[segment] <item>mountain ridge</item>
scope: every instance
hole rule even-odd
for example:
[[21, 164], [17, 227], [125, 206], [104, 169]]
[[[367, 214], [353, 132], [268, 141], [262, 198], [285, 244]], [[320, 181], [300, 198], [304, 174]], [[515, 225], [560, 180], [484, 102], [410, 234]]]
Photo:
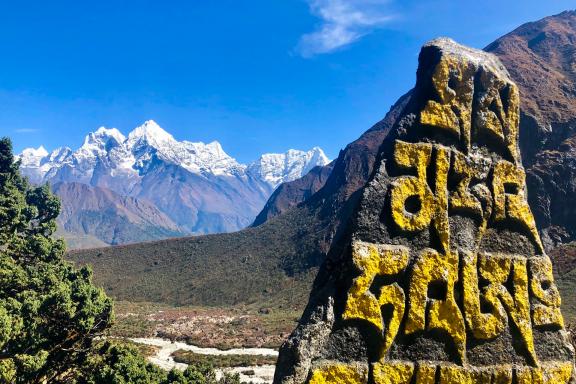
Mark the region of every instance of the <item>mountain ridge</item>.
[[[80, 183], [96, 188], [80, 190], [93, 196], [114, 198], [117, 206], [125, 210], [137, 207], [123, 197], [128, 197], [154, 207], [168, 218], [172, 225], [167, 225], [164, 219], [150, 222], [150, 235], [134, 228], [135, 234], [121, 237], [127, 241], [111, 241], [110, 236], [101, 234], [99, 239], [111, 244], [152, 240], [165, 238], [164, 233], [175, 235], [216, 233], [239, 230], [251, 224], [273, 191], [281, 184], [301, 177], [314, 167], [327, 164], [329, 160], [318, 146], [308, 151], [290, 150], [280, 154], [264, 154], [250, 164], [242, 164], [226, 153], [218, 141], [208, 143], [184, 141], [179, 141], [153, 121], [149, 120], [126, 135], [115, 128], [101, 127], [87, 135], [78, 149], [74, 150], [67, 147], [61, 147], [49, 152], [42, 146], [37, 149], [27, 148], [17, 157], [23, 174], [36, 184], [49, 183], [60, 187], [54, 191], [60, 196], [67, 211], [74, 214], [60, 222], [70, 233], [85, 236], [100, 233], [95, 227], [82, 225], [88, 211], [81, 206], [78, 199], [70, 199], [69, 190], [79, 191], [78, 186], [73, 188], [74, 183]], [[97, 215], [103, 226], [119, 225], [112, 216], [106, 218]], [[142, 212], [134, 212], [132, 217], [138, 217]], [[61, 186], [67, 183], [73, 184], [67, 188]], [[78, 216], [75, 221], [69, 219], [74, 215]], [[121, 231], [125, 232], [126, 226], [122, 225]]]

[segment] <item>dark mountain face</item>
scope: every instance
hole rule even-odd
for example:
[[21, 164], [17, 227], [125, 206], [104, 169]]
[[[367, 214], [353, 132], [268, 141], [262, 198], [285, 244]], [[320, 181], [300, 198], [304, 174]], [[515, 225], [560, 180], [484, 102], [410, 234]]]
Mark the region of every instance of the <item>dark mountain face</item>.
[[[576, 11], [568, 11], [538, 21], [525, 24], [487, 46], [486, 51], [496, 54], [507, 68], [520, 89], [522, 109], [525, 114], [534, 118], [543, 125], [547, 123], [558, 124], [567, 123], [574, 120], [576, 107]], [[559, 135], [553, 129], [543, 133], [546, 138]]]
[[[342, 221], [340, 210], [345, 208], [349, 199], [363, 186], [372, 172], [377, 152], [381, 143], [391, 129], [400, 113], [405, 106], [409, 99], [409, 93], [400, 98], [396, 104], [392, 106], [386, 117], [376, 124], [355, 141], [347, 145], [345, 149], [341, 151], [337, 159], [323, 167], [319, 167], [309, 174], [302, 178], [291, 182], [285, 183], [274, 193], [258, 216], [253, 225], [257, 226], [269, 219], [285, 212], [292, 207], [304, 202], [308, 208], [318, 212], [324, 220], [331, 220]], [[334, 232], [336, 224], [332, 223], [328, 232]]]
[[132, 243], [156, 239], [160, 237], [174, 237], [183, 235], [183, 231], [167, 216], [151, 203], [145, 200], [131, 197], [120, 196], [115, 192], [106, 188], [90, 186], [85, 184], [71, 182], [73, 183], [57, 183], [52, 188], [55, 194], [59, 196], [62, 202], [62, 209], [58, 221], [60, 228], [68, 233], [75, 233], [87, 236], [92, 235], [108, 244]]
[[281, 184], [274, 192], [267, 201], [266, 205], [258, 215], [251, 226], [257, 226], [263, 223], [273, 217], [281, 214], [292, 208], [301, 202], [305, 201], [322, 188], [325, 184], [333, 169], [333, 162], [325, 166], [319, 166], [315, 167], [303, 177], [294, 181]]
[[[548, 248], [567, 240], [576, 238], [576, 223], [569, 219], [571, 211], [562, 208], [567, 205], [576, 206], [576, 196], [574, 192], [575, 159], [572, 150], [576, 132], [576, 11], [568, 11], [536, 22], [527, 23], [489, 45], [485, 50], [498, 56], [507, 68], [520, 90], [521, 106], [520, 145], [524, 164], [527, 168], [530, 202]], [[348, 146], [334, 162], [332, 174], [326, 180], [326, 186], [313, 196], [311, 203], [324, 199], [329, 202], [322, 211], [338, 220], [340, 215], [334, 214], [345, 207], [349, 198], [367, 181], [379, 146], [395, 121], [408, 96], [403, 96], [387, 117]], [[292, 194], [289, 187], [293, 183], [302, 191], [308, 188], [318, 189], [317, 179], [314, 186], [306, 179], [299, 179], [286, 185], [284, 189], [276, 192], [259, 215], [255, 225], [261, 224], [265, 218], [271, 218], [304, 201], [306, 193]]]

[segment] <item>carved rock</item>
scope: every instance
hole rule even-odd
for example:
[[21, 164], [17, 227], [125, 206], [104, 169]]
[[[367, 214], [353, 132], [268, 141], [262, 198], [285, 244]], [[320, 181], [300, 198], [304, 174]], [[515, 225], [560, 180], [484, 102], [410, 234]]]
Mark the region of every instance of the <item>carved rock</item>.
[[561, 300], [552, 275], [552, 266], [543, 246], [527, 201], [525, 175], [518, 148], [519, 100], [518, 90], [499, 60], [493, 55], [461, 46], [448, 39], [437, 39], [425, 45], [420, 54], [416, 85], [411, 98], [393, 129], [381, 146], [373, 174], [362, 190], [362, 196], [343, 240], [334, 245], [316, 279], [308, 306], [297, 328], [282, 348], [275, 377], [275, 383], [522, 383], [566, 383], [573, 379], [573, 349], [568, 339], [560, 309]]

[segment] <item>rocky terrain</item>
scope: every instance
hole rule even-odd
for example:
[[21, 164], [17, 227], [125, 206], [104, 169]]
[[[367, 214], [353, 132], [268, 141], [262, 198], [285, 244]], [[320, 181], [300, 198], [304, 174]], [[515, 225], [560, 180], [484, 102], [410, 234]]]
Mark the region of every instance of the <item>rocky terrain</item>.
[[576, 11], [567, 11], [560, 14], [523, 25], [489, 45], [484, 49], [497, 55], [507, 68], [520, 90], [521, 102], [521, 117], [520, 144], [523, 162], [527, 169], [529, 200], [548, 250], [561, 243], [576, 239], [576, 223], [567, 217], [575, 217], [574, 173], [575, 169], [573, 150], [574, 138], [576, 131]]
[[321, 149], [316, 147], [307, 152], [290, 150], [283, 154], [265, 154], [249, 165], [241, 164], [224, 152], [218, 141], [206, 144], [177, 140], [153, 121], [148, 121], [125, 136], [116, 129], [101, 128], [87, 135], [80, 149], [59, 148], [49, 153], [43, 148], [24, 150], [19, 156], [22, 172], [34, 183], [50, 183], [63, 202], [63, 213], [58, 222], [73, 246], [83, 236], [89, 236], [107, 244], [121, 244], [186, 235], [236, 231], [249, 225], [278, 185], [302, 177], [315, 167], [326, 165], [328, 160]]

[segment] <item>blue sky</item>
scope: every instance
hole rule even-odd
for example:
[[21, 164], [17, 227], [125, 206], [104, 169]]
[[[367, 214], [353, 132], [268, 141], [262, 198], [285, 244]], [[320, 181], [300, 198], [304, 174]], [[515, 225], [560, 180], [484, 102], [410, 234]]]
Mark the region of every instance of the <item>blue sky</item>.
[[480, 48], [523, 23], [574, 8], [573, 0], [474, 1], [462, 0], [285, 0], [57, 1], [22, 1], [0, 3], [0, 135], [12, 137], [16, 151], [42, 144], [49, 150], [65, 145], [77, 148], [85, 135], [101, 126], [115, 127], [126, 133], [147, 119], [153, 119], [180, 140], [205, 141], [219, 140], [229, 154], [244, 162], [252, 160], [264, 152], [279, 152], [292, 148], [307, 149], [318, 144], [333, 158], [347, 144], [384, 116], [393, 102], [414, 84], [419, 46], [437, 36], [449, 36], [462, 43]]

